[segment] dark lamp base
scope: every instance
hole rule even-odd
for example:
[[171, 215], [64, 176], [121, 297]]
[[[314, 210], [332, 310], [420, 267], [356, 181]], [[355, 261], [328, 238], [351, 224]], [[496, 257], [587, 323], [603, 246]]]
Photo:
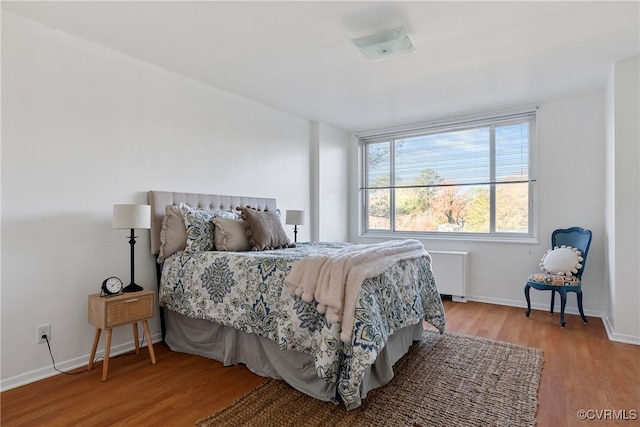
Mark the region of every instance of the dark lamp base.
[[141, 292], [139, 291], [145, 290], [141, 286], [134, 283], [133, 283], [131, 284], [130, 284], [123, 289], [124, 292]]

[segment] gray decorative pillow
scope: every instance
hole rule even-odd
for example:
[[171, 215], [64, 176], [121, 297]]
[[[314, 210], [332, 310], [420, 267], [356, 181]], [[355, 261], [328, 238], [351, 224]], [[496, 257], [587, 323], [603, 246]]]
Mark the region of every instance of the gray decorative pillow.
[[211, 221], [214, 225], [214, 241], [216, 250], [221, 251], [247, 251], [251, 249], [248, 238], [246, 234], [246, 229], [244, 221], [241, 219], [234, 219], [218, 217], [211, 218]]
[[193, 208], [181, 203], [180, 208], [183, 215], [187, 238], [186, 241], [185, 251], [210, 251], [215, 249], [214, 242], [214, 225], [210, 221], [213, 217], [238, 218], [237, 214], [233, 212], [223, 211], [212, 211]]
[[252, 250], [269, 250], [282, 248], [295, 247], [290, 241], [287, 236], [278, 217], [275, 212], [266, 210], [264, 211], [248, 207], [236, 208], [241, 211], [241, 216], [245, 223], [250, 245]]
[[184, 250], [186, 246], [187, 236], [185, 224], [181, 209], [177, 206], [167, 205], [165, 209], [165, 215], [163, 219], [162, 226], [160, 233], [160, 244], [157, 262], [161, 263], [173, 253]]

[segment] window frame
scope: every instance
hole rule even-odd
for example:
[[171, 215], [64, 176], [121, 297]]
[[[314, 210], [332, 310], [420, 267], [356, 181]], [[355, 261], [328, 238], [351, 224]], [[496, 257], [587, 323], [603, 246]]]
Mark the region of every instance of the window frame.
[[[531, 243], [537, 241], [538, 220], [537, 215], [537, 163], [536, 159], [537, 133], [537, 107], [528, 107], [501, 113], [492, 113], [480, 116], [456, 118], [393, 129], [360, 133], [356, 135], [360, 160], [358, 164], [358, 235], [362, 237], [403, 237], [457, 240], [477, 240], [519, 242]], [[395, 203], [395, 189], [404, 187], [395, 185], [394, 148], [394, 140], [432, 134], [443, 133], [483, 126], [491, 126], [490, 149], [490, 170], [489, 195], [489, 232], [483, 233], [440, 231], [395, 231], [396, 208]], [[496, 182], [495, 127], [518, 122], [529, 122], [528, 159], [528, 201], [528, 233], [502, 232], [496, 231], [496, 186], [509, 182]], [[375, 142], [389, 142], [390, 148], [389, 188], [390, 195], [389, 229], [369, 229], [368, 200], [367, 191], [378, 187], [368, 187], [368, 163], [366, 145]]]

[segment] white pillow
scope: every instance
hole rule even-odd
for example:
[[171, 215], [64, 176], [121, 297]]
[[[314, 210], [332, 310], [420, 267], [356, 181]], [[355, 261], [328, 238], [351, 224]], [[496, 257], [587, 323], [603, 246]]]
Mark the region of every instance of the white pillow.
[[559, 247], [556, 246], [553, 250], [549, 250], [542, 258], [540, 264], [541, 270], [549, 274], [565, 276], [569, 277], [578, 272], [578, 270], [582, 268], [582, 264], [583, 259], [581, 251], [570, 246], [563, 245]]

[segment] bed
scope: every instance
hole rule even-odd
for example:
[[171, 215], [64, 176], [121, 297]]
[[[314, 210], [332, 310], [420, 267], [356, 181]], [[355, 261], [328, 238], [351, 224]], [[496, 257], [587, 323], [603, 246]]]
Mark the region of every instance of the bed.
[[[393, 377], [393, 365], [406, 353], [413, 342], [422, 339], [423, 319], [443, 333], [445, 322], [444, 309], [433, 277], [428, 254], [419, 256], [415, 244], [409, 251], [407, 241], [374, 249], [395, 255], [384, 258], [388, 264], [372, 263], [372, 245], [353, 245], [329, 242], [304, 242], [293, 244], [283, 238], [275, 199], [156, 191], [148, 193], [152, 213], [151, 252], [158, 261], [158, 291], [164, 340], [171, 350], [204, 356], [221, 361], [225, 366], [243, 364], [257, 375], [283, 380], [300, 391], [321, 400], [344, 404], [349, 410], [358, 407], [369, 391], [388, 383]], [[350, 264], [349, 283], [354, 283], [353, 299], [343, 298], [334, 309], [332, 297], [325, 301], [320, 290], [320, 280], [315, 291], [306, 289], [313, 266], [319, 268], [330, 263], [339, 264], [345, 272]], [[186, 220], [187, 245], [175, 244], [177, 226], [172, 232], [170, 223], [177, 224]], [[249, 236], [242, 238], [234, 230], [240, 223], [247, 226]], [[274, 230], [261, 235], [260, 221], [271, 222]], [[332, 282], [337, 275], [326, 273], [324, 268], [325, 284]], [[205, 217], [189, 222], [204, 211]], [[202, 240], [205, 225], [209, 234]]]

